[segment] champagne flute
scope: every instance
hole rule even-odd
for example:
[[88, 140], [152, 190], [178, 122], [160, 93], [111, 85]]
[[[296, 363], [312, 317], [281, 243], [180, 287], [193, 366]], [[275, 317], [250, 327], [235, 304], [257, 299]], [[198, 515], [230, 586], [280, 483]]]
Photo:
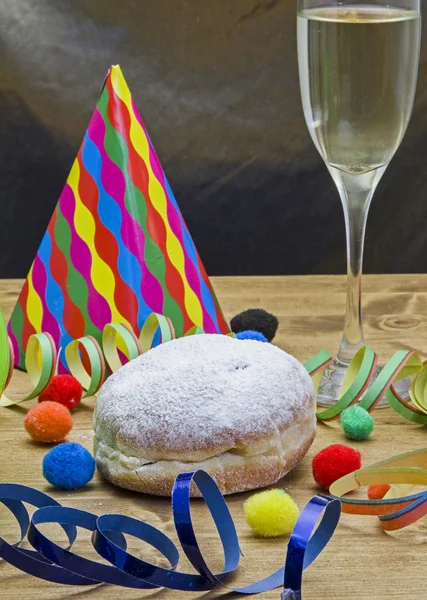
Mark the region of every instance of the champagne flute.
[[330, 405], [337, 399], [346, 369], [357, 351], [365, 345], [362, 320], [361, 299], [361, 282], [364, 238], [368, 212], [375, 189], [402, 140], [409, 122], [413, 106], [417, 80], [421, 30], [420, 0], [397, 0], [395, 6], [376, 0], [366, 4], [352, 0], [298, 0], [297, 32], [300, 85], [305, 120], [311, 136], [338, 189], [344, 210], [347, 242], [347, 299], [344, 331], [337, 357], [322, 379], [318, 399], [320, 404]]

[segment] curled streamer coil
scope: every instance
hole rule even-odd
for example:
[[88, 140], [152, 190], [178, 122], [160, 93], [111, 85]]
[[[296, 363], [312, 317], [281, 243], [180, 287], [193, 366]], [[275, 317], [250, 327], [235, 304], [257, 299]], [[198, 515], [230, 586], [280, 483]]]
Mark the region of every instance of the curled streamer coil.
[[[17, 519], [22, 534], [17, 544], [10, 544], [0, 537], [0, 557], [23, 572], [47, 581], [71, 585], [93, 585], [104, 583], [136, 589], [150, 589], [160, 587], [188, 592], [201, 592], [220, 586], [241, 594], [253, 594], [284, 586], [285, 591], [301, 598], [302, 573], [319, 555], [331, 539], [340, 518], [340, 501], [319, 495], [313, 497], [302, 511], [288, 545], [285, 566], [258, 582], [239, 588], [229, 587], [223, 580], [237, 569], [241, 555], [236, 529], [226, 503], [214, 480], [204, 471], [180, 473], [175, 482], [172, 495], [172, 509], [175, 526], [182, 549], [197, 573], [178, 572], [179, 553], [173, 541], [158, 529], [140, 520], [120, 514], [107, 514], [100, 516], [81, 510], [66, 507], [42, 492], [18, 484], [0, 484], [0, 500]], [[197, 485], [210, 511], [220, 538], [224, 555], [224, 567], [221, 573], [216, 574], [211, 571], [199, 547], [190, 512], [190, 489], [193, 484]], [[128, 553], [123, 533], [144, 541], [160, 552], [168, 563], [168, 567], [160, 567]], [[77, 536], [76, 526], [92, 531], [92, 544], [98, 554], [111, 564], [107, 565], [73, 554], [71, 547]], [[38, 526], [46, 523], [59, 523], [68, 537], [68, 547], [63, 548], [44, 535]], [[19, 547], [26, 535], [34, 550], [23, 549]], [[30, 519], [23, 502], [33, 505], [37, 509]]]
[[[343, 513], [362, 515], [378, 515], [381, 526], [387, 531], [394, 531], [408, 526], [427, 514], [427, 491], [421, 491], [408, 496], [401, 493], [409, 494], [414, 486], [418, 485], [427, 486], [427, 448], [402, 454], [363, 468], [340, 479], [332, 484], [329, 491], [332, 497], [341, 501]], [[374, 484], [391, 484], [391, 489], [382, 500], [375, 500], [351, 498], [344, 497], [350, 492], [362, 486], [368, 486]]]
[[[101, 344], [93, 337], [88, 335], [72, 341], [64, 350], [70, 372], [81, 384], [85, 391], [84, 398], [97, 393], [105, 380], [108, 371], [113, 372], [122, 366], [120, 352], [124, 360], [131, 360], [150, 349], [157, 331], [160, 330], [161, 343], [175, 339], [174, 328], [169, 318], [153, 312], [146, 320], [138, 337], [128, 326], [121, 324], [107, 324], [103, 331]], [[24, 397], [11, 399], [4, 392], [11, 379], [14, 366], [13, 348], [8, 337], [4, 319], [0, 314], [0, 384], [1, 388], [0, 406], [6, 407], [34, 398], [42, 393], [49, 384], [56, 371], [57, 351], [51, 336], [45, 332], [30, 336], [26, 350], [25, 365], [33, 385], [32, 391]]]
[[[349, 364], [339, 400], [330, 408], [317, 412], [318, 420], [329, 421], [338, 418], [343, 410], [357, 402], [370, 413], [384, 395], [392, 408], [403, 418], [420, 425], [427, 425], [427, 366], [416, 352], [401, 350], [396, 352], [374, 380], [378, 357], [371, 349], [363, 347]], [[84, 398], [96, 394], [104, 382], [108, 372], [114, 372], [123, 365], [123, 360], [132, 360], [152, 347], [155, 334], [160, 330], [162, 344], [175, 338], [174, 328], [169, 318], [153, 312], [146, 320], [138, 336], [125, 324], [109, 324], [104, 327], [101, 345], [91, 336], [85, 336], [71, 342], [64, 350], [70, 372], [81, 384], [85, 391]], [[56, 371], [57, 353], [52, 337], [46, 333], [33, 334], [29, 339], [26, 351], [26, 369], [33, 383], [33, 390], [23, 398], [10, 399], [4, 392], [10, 381], [13, 372], [14, 358], [4, 319], [0, 316], [0, 406], [9, 406], [37, 397], [48, 385]], [[324, 350], [307, 362], [305, 366], [312, 378], [317, 390], [323, 372], [332, 361], [330, 354]], [[409, 376], [414, 377], [409, 391], [410, 403], [402, 398], [395, 388], [394, 383]], [[199, 327], [194, 326], [184, 335], [195, 335], [204, 333]]]
[[[337, 402], [327, 409], [317, 412], [318, 420], [329, 421], [339, 418], [343, 410], [359, 401], [359, 406], [371, 413], [384, 396], [391, 407], [401, 416], [407, 420], [420, 425], [427, 425], [427, 366], [422, 361], [418, 353], [412, 351], [398, 350], [382, 369], [378, 375], [374, 378], [378, 360], [377, 355], [367, 346], [358, 351], [348, 367], [341, 391], [341, 395]], [[317, 391], [323, 372], [333, 359], [326, 351], [322, 351], [304, 365], [312, 378]], [[403, 399], [394, 386], [395, 382], [407, 377], [414, 377], [409, 390], [410, 402]]]

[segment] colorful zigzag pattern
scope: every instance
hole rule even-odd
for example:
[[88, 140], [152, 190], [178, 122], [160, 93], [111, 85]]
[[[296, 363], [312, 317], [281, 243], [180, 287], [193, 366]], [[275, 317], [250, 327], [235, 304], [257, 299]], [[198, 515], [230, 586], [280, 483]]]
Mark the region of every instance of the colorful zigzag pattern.
[[[15, 354], [16, 366], [23, 368], [27, 342], [32, 333], [50, 332], [59, 350], [81, 336], [91, 335], [99, 340], [104, 326], [109, 322], [124, 323], [138, 333], [148, 314], [155, 312], [170, 317], [178, 337], [195, 325], [207, 332], [228, 333], [228, 328], [220, 309], [204, 268], [144, 125], [119, 66], [113, 66], [110, 70], [76, 159], [22, 290], [8, 327]], [[62, 370], [67, 368], [61, 353]]]

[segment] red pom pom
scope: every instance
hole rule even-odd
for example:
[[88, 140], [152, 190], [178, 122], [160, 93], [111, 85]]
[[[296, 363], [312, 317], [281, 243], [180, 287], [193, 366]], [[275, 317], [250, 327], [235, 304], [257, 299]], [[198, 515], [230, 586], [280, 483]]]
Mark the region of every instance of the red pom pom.
[[313, 476], [318, 485], [328, 490], [333, 482], [361, 467], [361, 454], [357, 451], [347, 446], [335, 444], [324, 449], [313, 458], [312, 464]]
[[371, 500], [380, 500], [384, 498], [384, 497], [391, 488], [391, 486], [387, 484], [376, 484], [378, 485], [373, 485], [369, 486], [368, 491], [368, 498]]
[[70, 410], [76, 407], [82, 398], [83, 389], [79, 381], [71, 375], [65, 374], [53, 377], [47, 388], [39, 395], [39, 402], [48, 401], [58, 402], [66, 407]]

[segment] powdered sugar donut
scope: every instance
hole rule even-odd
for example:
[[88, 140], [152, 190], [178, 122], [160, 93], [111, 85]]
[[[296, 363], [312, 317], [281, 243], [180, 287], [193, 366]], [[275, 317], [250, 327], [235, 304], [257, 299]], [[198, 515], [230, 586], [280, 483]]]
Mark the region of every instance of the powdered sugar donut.
[[212, 475], [225, 495], [266, 486], [276, 482], [293, 468], [308, 450], [315, 435], [316, 427], [313, 384], [304, 367], [293, 357], [271, 344], [250, 340], [238, 340], [224, 335], [196, 335], [182, 338], [160, 345], [122, 367], [107, 380], [99, 394], [94, 415], [95, 455], [98, 469], [105, 478], [119, 486], [155, 495], [170, 496], [174, 479], [180, 472], [204, 469]]

